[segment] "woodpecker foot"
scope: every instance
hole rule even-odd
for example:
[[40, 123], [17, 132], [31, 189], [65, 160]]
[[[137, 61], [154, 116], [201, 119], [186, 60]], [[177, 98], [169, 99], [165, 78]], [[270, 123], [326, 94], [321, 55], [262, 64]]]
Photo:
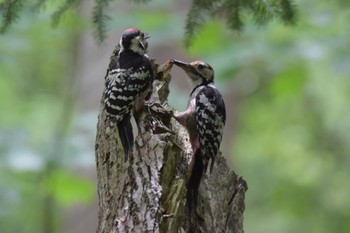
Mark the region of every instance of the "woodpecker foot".
[[112, 128], [116, 126], [117, 124], [116, 118], [108, 118], [108, 126]]
[[174, 113], [173, 109], [168, 106], [164, 105], [161, 104], [156, 102], [151, 102], [153, 103], [145, 103], [144, 108], [145, 106], [145, 110], [151, 114], [155, 113], [161, 115], [161, 116], [168, 115], [173, 116], [174, 114]]
[[162, 134], [166, 133], [175, 134], [173, 131], [163, 124], [163, 122], [154, 117], [151, 116], [150, 121], [149, 121], [151, 126], [152, 132], [155, 134]]

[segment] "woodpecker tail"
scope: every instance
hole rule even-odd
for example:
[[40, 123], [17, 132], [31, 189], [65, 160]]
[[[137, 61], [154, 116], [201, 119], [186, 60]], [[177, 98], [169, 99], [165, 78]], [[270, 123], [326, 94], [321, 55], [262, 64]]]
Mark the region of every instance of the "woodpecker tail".
[[194, 165], [193, 167], [191, 176], [188, 183], [187, 190], [187, 199], [189, 210], [192, 211], [192, 204], [194, 204], [195, 209], [197, 205], [198, 201], [198, 191], [201, 180], [203, 173], [203, 164], [202, 155], [200, 151], [200, 149], [198, 149], [195, 154], [194, 159]]
[[129, 152], [133, 147], [134, 140], [133, 133], [132, 125], [130, 119], [131, 121], [131, 116], [132, 115], [128, 114], [118, 123], [118, 128], [119, 136], [121, 140], [125, 154], [125, 159], [126, 161]]

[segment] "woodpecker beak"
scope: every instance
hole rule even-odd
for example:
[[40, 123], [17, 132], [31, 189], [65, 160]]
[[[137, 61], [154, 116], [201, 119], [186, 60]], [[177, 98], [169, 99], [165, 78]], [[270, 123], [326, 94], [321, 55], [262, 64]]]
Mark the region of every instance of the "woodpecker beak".
[[189, 63], [185, 63], [181, 61], [176, 60], [172, 60], [173, 63], [181, 68], [187, 73], [197, 73], [197, 70]]
[[140, 40], [140, 44], [141, 43], [143, 47], [145, 52], [147, 53], [148, 49], [148, 43], [147, 39], [148, 39], [151, 37], [147, 34], [149, 33], [144, 33], [144, 36], [142, 42]]
[[184, 70], [187, 74], [189, 78], [193, 81], [197, 80], [199, 77], [203, 77], [202, 76], [197, 70], [195, 66], [191, 63], [185, 63], [181, 61], [175, 60], [171, 60], [173, 63], [174, 64], [178, 66]]

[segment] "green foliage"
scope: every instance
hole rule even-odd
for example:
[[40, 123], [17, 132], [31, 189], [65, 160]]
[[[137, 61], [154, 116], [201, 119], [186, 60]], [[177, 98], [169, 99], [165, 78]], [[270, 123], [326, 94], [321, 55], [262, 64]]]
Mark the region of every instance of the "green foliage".
[[[266, 1], [195, 1], [187, 19], [197, 25], [192, 33], [193, 40], [189, 50], [191, 59], [200, 59], [208, 62], [215, 68], [217, 84], [224, 94], [228, 110], [233, 110], [227, 117], [228, 131], [235, 129], [232, 139], [225, 133], [224, 140], [231, 140], [234, 169], [248, 181], [244, 227], [246, 232], [310, 232], [321, 233], [350, 231], [349, 198], [350, 130], [350, 111], [348, 105], [350, 94], [349, 66], [350, 60], [350, 45], [349, 15], [345, 5], [348, 1], [298, 1], [298, 27], [284, 27], [276, 19], [289, 23], [295, 22], [295, 11], [291, 1]], [[70, 166], [79, 154], [93, 158], [91, 149], [71, 146], [78, 141], [83, 141], [72, 131], [72, 106], [67, 107], [66, 102], [75, 103], [69, 96], [74, 88], [73, 62], [72, 53], [76, 44], [75, 37], [85, 25], [70, 11], [80, 2], [64, 0], [58, 1], [39, 0], [35, 1], [4, 1], [0, 2], [1, 23], [4, 33], [14, 21], [18, 24], [0, 38], [0, 105], [4, 111], [0, 115], [0, 228], [3, 233], [22, 232], [41, 232], [46, 221], [51, 218], [54, 232], [59, 229], [61, 211], [76, 202], [90, 202], [95, 190], [90, 182], [75, 175]], [[148, 2], [147, 11], [138, 6], [109, 19], [114, 29], [122, 30], [126, 24], [140, 26], [150, 32], [152, 45], [179, 42], [183, 33], [182, 18], [155, 0]], [[95, 25], [105, 22], [97, 36], [101, 39], [106, 36], [110, 8], [113, 1], [96, 1], [95, 14], [105, 16], [96, 20]], [[172, 88], [171, 93], [177, 101], [182, 100], [181, 107], [185, 106], [187, 95]], [[61, 25], [55, 30], [51, 30], [48, 21], [56, 13]], [[33, 8], [42, 12], [36, 20], [16, 20], [20, 16], [31, 19]], [[97, 123], [78, 119], [77, 123], [94, 128]], [[258, 24], [272, 23], [263, 28], [254, 26], [250, 20]], [[12, 12], [13, 18], [6, 23], [6, 12]], [[234, 119], [239, 118], [235, 128], [228, 123]], [[243, 29], [242, 33], [233, 35], [229, 31]], [[229, 154], [227, 146], [223, 145], [225, 155]], [[238, 102], [238, 106], [232, 104], [231, 98]]]
[[269, 0], [271, 1], [249, 0], [244, 1], [238, 0], [194, 0], [193, 2], [186, 21], [186, 30], [185, 45], [189, 46], [194, 37], [201, 29], [204, 23], [215, 16], [220, 16], [224, 18], [229, 29], [236, 31], [240, 31], [244, 28], [243, 15], [247, 14], [253, 16], [257, 24], [264, 24], [276, 18], [281, 20], [286, 23], [291, 24], [295, 22], [296, 9], [291, 0]]
[[4, 33], [10, 25], [14, 23], [19, 17], [20, 11], [22, 10], [23, 4], [21, 0], [6, 0], [5, 2], [1, 3], [0, 4], [0, 10], [1, 20], [0, 33]]
[[80, 178], [73, 174], [68, 173], [66, 170], [55, 170], [51, 175], [50, 180], [46, 188], [50, 190], [53, 194], [53, 196], [57, 202], [63, 206], [70, 206], [76, 203], [88, 203], [93, 201], [95, 190], [95, 185], [89, 180], [84, 179]]
[[[18, 173], [2, 167], [0, 174], [1, 175], [0, 184], [1, 191], [0, 194], [0, 222], [1, 232], [5, 233], [24, 232], [41, 232], [41, 225], [37, 222], [41, 222], [44, 206], [42, 195], [42, 190], [38, 184], [39, 176], [35, 173], [28, 172]], [[38, 195], [31, 195], [35, 192], [38, 192]]]
[[[224, 18], [229, 28], [234, 31], [240, 31], [244, 28], [243, 14], [253, 15], [257, 24], [264, 24], [277, 17], [286, 23], [294, 23], [295, 19], [296, 11], [292, 0], [230, 0], [194, 0], [188, 13], [186, 22], [185, 45], [188, 47], [195, 36], [209, 19], [219, 16]], [[23, 8], [27, 7], [35, 10], [41, 8], [47, 2], [51, 2], [48, 0], [39, 0], [34, 4], [25, 2], [23, 4], [21, 0], [5, 0], [0, 6], [0, 14], [2, 17], [0, 32], [3, 33], [16, 21], [23, 12]], [[108, 10], [111, 4], [114, 0], [96, 0], [92, 15], [92, 20], [94, 28], [94, 33], [98, 42], [102, 42], [106, 38], [107, 30], [107, 22], [111, 19]], [[65, 0], [61, 5], [57, 6], [52, 15], [52, 22], [55, 27], [58, 23], [62, 15], [68, 10], [78, 5], [81, 0]], [[133, 0], [133, 2], [141, 4], [149, 3], [152, 0]]]
[[276, 80], [269, 85], [270, 91], [271, 94], [276, 98], [295, 98], [301, 94], [307, 80], [307, 69], [303, 63], [301, 62], [296, 63], [298, 64], [291, 64], [289, 69], [288, 67], [279, 74], [276, 74]]
[[58, 8], [52, 15], [52, 21], [54, 26], [56, 26], [59, 22], [61, 17], [66, 11], [74, 6], [78, 5], [80, 2], [80, 0], [66, 0], [64, 4], [59, 7]]
[[110, 18], [108, 14], [105, 12], [107, 11], [110, 0], [96, 0], [96, 5], [94, 6], [92, 19], [95, 27], [95, 36], [98, 41], [98, 42], [102, 42], [105, 39], [106, 35], [107, 28], [106, 27], [107, 20], [111, 19]]
[[60, 221], [59, 213], [62, 209], [76, 203], [88, 203], [92, 201], [95, 191], [95, 185], [90, 180], [86, 180], [70, 174], [65, 170], [56, 170], [52, 173], [32, 171], [14, 171], [10, 169], [2, 168], [0, 172], [1, 177], [0, 182], [1, 193], [0, 194], [0, 225], [2, 233], [21, 232], [42, 232], [42, 228], [46, 221], [50, 221], [55, 225], [51, 232], [57, 232]]
[[[46, 12], [34, 20], [18, 21], [17, 27], [12, 29], [8, 34], [0, 36], [0, 81], [0, 104], [4, 111], [0, 116], [0, 228], [2, 233], [25, 232], [57, 232], [61, 221], [61, 211], [75, 203], [90, 202], [95, 193], [95, 189], [93, 183], [74, 176], [64, 166], [66, 156], [71, 159], [77, 157], [77, 152], [67, 155], [67, 148], [72, 149], [65, 142], [65, 137], [71, 126], [72, 112], [67, 111], [74, 106], [74, 101], [68, 97], [73, 89], [73, 59], [72, 52], [78, 29], [85, 29], [82, 21], [73, 14], [68, 14], [61, 20], [62, 26], [56, 30], [51, 30], [50, 23], [50, 16], [56, 8], [52, 5], [47, 5]], [[24, 17], [31, 19], [32, 12], [29, 8], [24, 10]], [[43, 7], [43, 1], [39, 1], [37, 7]], [[64, 124], [60, 123], [64, 119]]]
[[152, 0], [132, 0], [133, 2], [138, 3], [147, 3], [151, 1]]
[[222, 52], [225, 50], [225, 44], [230, 44], [230, 40], [227, 36], [227, 34], [224, 27], [221, 22], [222, 21], [216, 20], [212, 20], [207, 23], [202, 29], [198, 37], [193, 39], [193, 45], [189, 48], [189, 52], [193, 54], [204, 53], [207, 55], [215, 53]]
[[[350, 34], [348, 10], [334, 2], [313, 0], [306, 2], [298, 2], [298, 27], [287, 27], [274, 22], [263, 28], [247, 24], [243, 33], [236, 36], [229, 35], [219, 20], [210, 20], [204, 25], [189, 49], [192, 56], [209, 62], [215, 68], [217, 84], [224, 93], [228, 109], [233, 109], [227, 116], [228, 127], [235, 130], [231, 148], [234, 169], [247, 180], [249, 188], [247, 192], [244, 224], [245, 232], [267, 232], [271, 233], [290, 232], [304, 232], [321, 233], [350, 231], [349, 214], [350, 203], [347, 199], [350, 195], [349, 178], [350, 128], [348, 100], [350, 99], [350, 84], [348, 64], [350, 60]], [[231, 97], [236, 98], [238, 105], [232, 105]], [[230, 134], [224, 134], [224, 139], [230, 140]]]

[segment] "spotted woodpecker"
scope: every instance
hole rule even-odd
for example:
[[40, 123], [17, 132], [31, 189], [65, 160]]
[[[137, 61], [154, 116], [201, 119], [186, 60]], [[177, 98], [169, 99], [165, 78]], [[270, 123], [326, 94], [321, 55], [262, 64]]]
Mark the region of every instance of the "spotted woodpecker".
[[126, 158], [133, 146], [134, 140], [131, 122], [131, 113], [134, 117], [137, 124], [139, 126], [140, 115], [144, 101], [151, 87], [154, 77], [152, 66], [150, 60], [146, 54], [148, 45], [147, 40], [149, 38], [145, 33], [140, 30], [135, 28], [124, 30], [119, 43], [118, 54], [114, 54], [111, 59], [107, 72], [105, 81], [104, 104], [108, 119], [117, 124], [119, 134], [124, 150]]
[[226, 119], [226, 114], [225, 105], [222, 96], [214, 84], [214, 69], [208, 64], [201, 61], [195, 61], [190, 63], [186, 63], [176, 60], [172, 60], [174, 64], [183, 69], [187, 74], [194, 86], [189, 98], [187, 109], [186, 111], [175, 114], [175, 119], [187, 129], [192, 147], [194, 156], [194, 165], [191, 177], [189, 181], [189, 186], [193, 191], [193, 196], [196, 200], [198, 189], [203, 172], [207, 171], [208, 164], [210, 159], [212, 160], [210, 170], [211, 171], [222, 140], [223, 131]]

